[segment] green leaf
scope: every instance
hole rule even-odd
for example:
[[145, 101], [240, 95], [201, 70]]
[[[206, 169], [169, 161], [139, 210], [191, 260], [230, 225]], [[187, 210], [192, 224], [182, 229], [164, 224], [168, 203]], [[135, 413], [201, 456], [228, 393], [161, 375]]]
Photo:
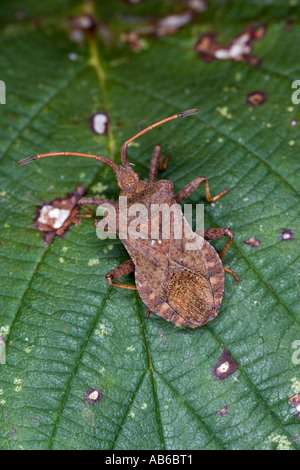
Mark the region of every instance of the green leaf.
[[[1, 104], [0, 180], [1, 214], [1, 289], [0, 334], [6, 342], [6, 364], [0, 364], [0, 445], [2, 449], [299, 449], [299, 419], [289, 398], [299, 393], [299, 253], [299, 106], [292, 103], [292, 81], [299, 79], [299, 49], [300, 31], [298, 2], [225, 2], [209, 2], [208, 9], [175, 34], [159, 38], [143, 37], [139, 52], [124, 43], [124, 32], [140, 27], [141, 19], [183, 11], [185, 2], [142, 2], [134, 7], [119, 0], [97, 3], [54, 0], [50, 3], [12, 0], [1, 2], [1, 79], [6, 83], [6, 104]], [[205, 228], [230, 226], [236, 237], [223, 261], [243, 279], [239, 284], [226, 274], [225, 293], [218, 318], [198, 329], [180, 328], [153, 314], [146, 320], [146, 309], [136, 292], [108, 287], [104, 274], [130, 257], [119, 240], [98, 240], [91, 219], [83, 219], [80, 225], [71, 227], [64, 238], [56, 237], [47, 247], [33, 224], [36, 206], [72, 192], [79, 183], [87, 186], [87, 195], [118, 199], [113, 171], [96, 162], [77, 157], [52, 157], [18, 168], [17, 160], [43, 152], [70, 151], [99, 154], [120, 162], [119, 151], [123, 142], [151, 123], [190, 108], [200, 108], [200, 114], [166, 124], [142, 136], [129, 150], [130, 160], [145, 181], [153, 148], [159, 142], [165, 155], [172, 155], [163, 177], [172, 181], [177, 192], [197, 176], [207, 176], [213, 195], [228, 187], [230, 193], [212, 205], [205, 203]], [[266, 35], [253, 43], [252, 55], [262, 60], [260, 67], [227, 59], [204, 63], [193, 49], [200, 34], [210, 31], [217, 32], [216, 39], [225, 45], [251, 22], [266, 23]], [[69, 18], [86, 12], [100, 19], [101, 32], [86, 35], [79, 44], [71, 40]], [[213, 371], [225, 349], [238, 364], [238, 369], [222, 381], [214, 376]], [[87, 122], [97, 110], [109, 114], [110, 132], [104, 136], [93, 134]], [[254, 108], [245, 102], [249, 93], [259, 90], [267, 94], [267, 102]], [[85, 393], [92, 389], [100, 390], [104, 397], [95, 404], [86, 404]], [[186, 202], [204, 204], [204, 191], [201, 186]], [[281, 241], [280, 232], [287, 227], [294, 232], [294, 240]], [[254, 236], [262, 243], [256, 249], [242, 242]], [[219, 240], [211, 243], [220, 251], [226, 241]], [[134, 284], [133, 275], [125, 281]]]

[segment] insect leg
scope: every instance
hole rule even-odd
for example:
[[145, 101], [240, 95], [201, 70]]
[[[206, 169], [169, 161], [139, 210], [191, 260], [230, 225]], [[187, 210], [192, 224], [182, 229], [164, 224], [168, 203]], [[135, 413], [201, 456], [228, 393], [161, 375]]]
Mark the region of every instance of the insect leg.
[[115, 205], [115, 201], [112, 201], [108, 199], [98, 198], [94, 198], [82, 197], [78, 202], [79, 205], [83, 205], [83, 206], [87, 205], [96, 206], [104, 205], [106, 204]]
[[136, 290], [135, 286], [119, 283], [114, 283], [113, 280], [120, 278], [134, 271], [135, 267], [133, 261], [131, 259], [127, 260], [127, 261], [115, 268], [105, 275], [107, 281], [109, 285], [116, 287], [132, 290]]
[[[234, 235], [232, 231], [231, 231], [229, 227], [225, 227], [227, 228], [218, 228], [208, 229], [204, 230], [204, 238], [207, 240], [212, 240], [222, 238], [226, 236], [228, 236], [228, 240], [224, 248], [220, 254], [219, 256], [222, 261], [224, 259], [223, 258], [228, 249], [231, 244], [234, 237]], [[239, 277], [231, 270], [227, 268], [224, 267], [224, 271], [230, 274], [238, 281], [240, 281]]]
[[227, 189], [226, 189], [220, 193], [213, 197], [211, 196], [207, 179], [206, 177], [199, 177], [194, 180], [188, 184], [180, 191], [175, 196], [175, 198], [176, 202], [180, 202], [185, 199], [191, 194], [199, 187], [201, 183], [204, 183], [205, 187], [206, 196], [206, 200], [209, 202], [213, 202], [217, 200], [221, 197], [229, 192]]
[[91, 198], [83, 197], [78, 201], [78, 205], [82, 206], [80, 207], [82, 208], [88, 212], [88, 214], [78, 214], [78, 217], [83, 218], [88, 218], [95, 217], [96, 213], [95, 211], [88, 207], [87, 206], [87, 205], [98, 206], [109, 204], [114, 206], [115, 202], [107, 199], [97, 198]]
[[82, 218], [91, 218], [95, 217], [96, 214], [94, 210], [90, 208], [89, 207], [82, 204], [81, 203], [81, 208], [88, 212], [88, 214], [78, 214], [77, 217]]
[[161, 152], [161, 147], [162, 146], [158, 145], [154, 147], [154, 149], [153, 154], [151, 159], [149, 171], [149, 183], [153, 183], [157, 180], [156, 179], [158, 169], [158, 165], [160, 170], [160, 171], [164, 171], [167, 167], [170, 156], [166, 156], [164, 160], [163, 160]]

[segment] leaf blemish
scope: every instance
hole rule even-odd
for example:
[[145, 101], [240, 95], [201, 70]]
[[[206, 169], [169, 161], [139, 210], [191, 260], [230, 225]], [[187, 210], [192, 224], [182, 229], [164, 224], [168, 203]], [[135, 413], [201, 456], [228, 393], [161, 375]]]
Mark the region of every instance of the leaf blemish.
[[243, 244], [250, 246], [254, 248], [258, 248], [261, 244], [261, 242], [258, 238], [254, 237], [250, 237], [250, 238], [244, 241], [243, 240]]
[[44, 233], [43, 239], [46, 245], [49, 245], [52, 240], [56, 235], [63, 237], [71, 225], [77, 225], [81, 222], [78, 216], [80, 208], [77, 203], [81, 197], [85, 194], [86, 190], [84, 186], [80, 185], [75, 188], [74, 192], [67, 194], [65, 198], [57, 198], [51, 201], [47, 202], [41, 206], [37, 206], [34, 220], [36, 229]]
[[223, 380], [233, 373], [238, 369], [238, 365], [234, 359], [227, 350], [219, 357], [218, 363], [213, 368], [213, 372], [214, 377], [220, 380]]
[[293, 406], [294, 410], [294, 411], [297, 415], [298, 419], [300, 419], [300, 395], [299, 393], [294, 395], [288, 399], [288, 403], [289, 403]]
[[228, 413], [227, 409], [227, 405], [225, 403], [224, 407], [217, 411], [216, 414], [219, 416], [226, 416]]
[[248, 25], [239, 35], [234, 38], [226, 45], [222, 45], [216, 41], [215, 33], [209, 32], [200, 36], [194, 48], [204, 62], [210, 62], [214, 60], [222, 60], [229, 59], [235, 61], [247, 62], [252, 65], [261, 65], [261, 60], [255, 57], [250, 55], [252, 51], [252, 40], [259, 40], [263, 38], [267, 28], [264, 26], [257, 27], [253, 25]]
[[109, 118], [107, 114], [103, 112], [96, 112], [98, 113], [93, 114], [90, 119], [89, 121], [89, 125], [93, 133], [97, 134], [98, 135], [102, 135], [107, 134], [108, 130], [109, 122]]
[[85, 391], [84, 394], [84, 401], [85, 405], [91, 404], [95, 404], [101, 400], [103, 396], [99, 389], [90, 389], [89, 391]]
[[266, 102], [267, 98], [267, 94], [265, 92], [261, 91], [256, 91], [252, 92], [247, 95], [246, 102], [252, 106], [257, 106], [261, 105]]
[[99, 259], [97, 258], [93, 258], [95, 259], [90, 259], [88, 263], [88, 266], [91, 266], [99, 264]]
[[290, 241], [294, 239], [294, 234], [293, 230], [286, 228], [282, 230], [279, 235], [280, 240], [285, 241]]
[[95, 28], [97, 23], [96, 20], [90, 15], [82, 14], [71, 18], [70, 21], [71, 27], [76, 30], [87, 31], [91, 31]]

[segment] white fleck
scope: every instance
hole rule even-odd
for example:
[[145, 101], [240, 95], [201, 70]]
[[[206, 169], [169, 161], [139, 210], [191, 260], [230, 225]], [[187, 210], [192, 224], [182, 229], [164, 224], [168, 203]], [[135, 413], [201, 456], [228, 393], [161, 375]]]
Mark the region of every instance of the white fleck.
[[102, 135], [107, 133], [108, 127], [109, 118], [108, 118], [107, 114], [103, 113], [96, 113], [91, 117], [90, 124], [92, 129], [95, 134], [97, 134]]
[[20, 384], [22, 381], [22, 379], [20, 378], [15, 378], [14, 380], [14, 384]]
[[4, 405], [6, 402], [3, 398], [0, 402], [1, 405]]
[[293, 140], [291, 140], [288, 142], [290, 146], [293, 146], [295, 143], [295, 141]]
[[103, 366], [99, 371], [100, 374], [103, 374], [106, 370]]
[[93, 25], [93, 20], [90, 16], [83, 14], [81, 15], [76, 17], [75, 20], [75, 24], [80, 28], [84, 29], [88, 29], [92, 27]]
[[65, 209], [53, 208], [53, 206], [49, 205], [44, 205], [41, 210], [38, 222], [43, 223], [49, 223], [49, 222], [46, 217], [46, 216], [51, 219], [54, 219], [55, 221], [53, 224], [53, 228], [57, 229], [60, 228], [69, 216], [70, 215], [70, 211]]
[[9, 325], [4, 325], [6, 326], [1, 326], [0, 329], [0, 336], [4, 336], [8, 334], [9, 332]]
[[206, 2], [203, 0], [189, 0], [188, 3], [188, 7], [194, 11], [198, 13], [203, 12], [208, 8]]
[[60, 263], [64, 263], [64, 258], [62, 257], [60, 257], [59, 260]]
[[94, 259], [90, 259], [88, 263], [89, 266], [93, 266], [94, 265], [99, 264], [99, 259], [95, 258]]
[[128, 347], [127, 346], [127, 351], [135, 351], [135, 347], [132, 345]]
[[99, 392], [96, 390], [95, 390], [91, 392], [88, 397], [89, 399], [94, 401], [98, 399], [99, 395]]
[[97, 193], [101, 194], [109, 187], [106, 185], [104, 185], [100, 182], [98, 183], [92, 187], [91, 186], [91, 190], [93, 193]]
[[72, 29], [71, 33], [70, 34], [70, 40], [78, 43], [83, 41], [84, 37], [84, 36], [83, 32], [79, 29]]
[[187, 12], [185, 13], [174, 15], [170, 15], [166, 17], [159, 21], [158, 34], [160, 30], [161, 29], [167, 29], [179, 28], [187, 24], [191, 21], [192, 16], [191, 12]]
[[231, 119], [232, 117], [233, 116], [229, 113], [228, 112], [228, 107], [221, 107], [223, 108], [218, 107], [216, 108], [217, 110], [220, 114], [228, 119]]
[[16, 386], [14, 390], [17, 392], [20, 392], [22, 389], [22, 387], [20, 386]]
[[107, 334], [106, 326], [103, 324], [99, 324], [99, 326], [95, 331], [95, 335], [99, 337], [99, 338], [103, 338], [105, 334]]
[[291, 445], [290, 441], [288, 440], [286, 436], [284, 436], [277, 434], [273, 433], [270, 437], [270, 441], [278, 444], [277, 449], [278, 450], [289, 450]]
[[67, 246], [63, 246], [62, 249], [63, 252], [65, 252], [69, 249], [68, 248]]
[[78, 55], [75, 53], [70, 53], [69, 52], [68, 57], [71, 61], [77, 61], [78, 59]]
[[146, 404], [148, 403], [144, 403], [141, 405], [141, 409], [143, 410], [146, 409], [148, 405]]
[[242, 55], [246, 55], [250, 53], [251, 52], [251, 48], [247, 43], [249, 40], [249, 36], [245, 34], [238, 38], [230, 48], [229, 53], [231, 58], [237, 58]]
[[222, 373], [228, 372], [226, 371], [229, 369], [229, 365], [228, 361], [225, 362], [221, 364], [221, 365], [217, 367], [217, 370]]
[[292, 385], [291, 384], [292, 391], [296, 394], [300, 393], [300, 382], [296, 377], [292, 377], [291, 379]]
[[290, 105], [287, 109], [288, 112], [293, 112], [294, 108], [291, 106]]
[[135, 418], [135, 413], [132, 411], [130, 411], [129, 414], [132, 418]]
[[220, 49], [215, 52], [215, 57], [218, 59], [228, 59], [230, 56], [229, 51], [225, 49]]

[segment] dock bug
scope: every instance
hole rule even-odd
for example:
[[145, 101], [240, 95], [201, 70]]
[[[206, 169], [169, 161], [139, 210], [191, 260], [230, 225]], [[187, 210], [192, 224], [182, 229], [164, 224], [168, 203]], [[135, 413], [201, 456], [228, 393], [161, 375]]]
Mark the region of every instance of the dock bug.
[[[176, 216], [180, 210], [180, 224], [184, 219], [178, 204], [185, 199], [204, 182], [206, 199], [210, 203], [215, 201], [227, 193], [227, 189], [212, 198], [206, 177], [197, 177], [174, 195], [173, 184], [167, 180], [156, 180], [158, 169], [165, 170], [168, 158], [163, 161], [160, 145], [155, 146], [150, 165], [149, 182], [141, 181], [138, 174], [131, 168], [127, 154], [128, 144], [146, 132], [161, 124], [174, 119], [195, 114], [199, 110], [192, 109], [172, 116], [155, 123], [146, 128], [124, 143], [121, 150], [121, 166], [105, 157], [73, 152], [62, 152], [42, 154], [26, 158], [17, 164], [22, 165], [40, 158], [57, 155], [72, 155], [93, 158], [107, 165], [115, 172], [121, 197], [126, 197], [130, 208], [134, 204], [141, 204], [147, 209], [148, 217], [140, 219], [139, 230], [145, 233], [145, 237], [137, 239], [129, 236], [120, 238], [131, 258], [105, 275], [108, 283], [112, 286], [127, 289], [137, 289], [141, 298], [148, 308], [147, 317], [151, 310], [166, 320], [176, 324], [193, 328], [206, 324], [217, 316], [224, 292], [224, 270], [239, 280], [238, 276], [228, 268], [223, 267], [222, 260], [230, 245], [234, 236], [229, 228], [216, 228], [204, 230], [204, 237], [195, 234], [190, 226], [186, 227], [181, 238], [174, 238], [174, 220], [179, 220], [173, 215], [170, 220], [171, 229], [169, 238], [151, 238], [149, 214], [153, 204], [163, 204], [174, 207]], [[120, 234], [122, 228], [119, 224], [121, 217], [117, 202], [99, 198], [83, 198], [77, 203], [83, 207], [90, 206], [112, 205], [115, 209], [117, 217], [116, 231]], [[221, 238], [228, 237], [228, 241], [220, 254], [206, 241]], [[115, 280], [132, 272], [135, 272], [135, 286], [114, 282]], [[186, 249], [187, 244], [194, 236], [200, 244], [197, 249]]]

